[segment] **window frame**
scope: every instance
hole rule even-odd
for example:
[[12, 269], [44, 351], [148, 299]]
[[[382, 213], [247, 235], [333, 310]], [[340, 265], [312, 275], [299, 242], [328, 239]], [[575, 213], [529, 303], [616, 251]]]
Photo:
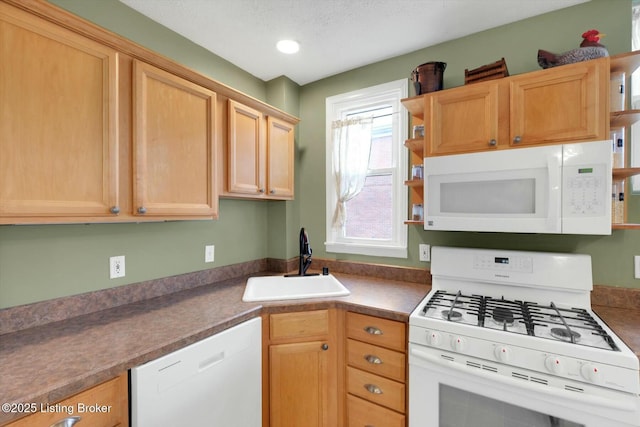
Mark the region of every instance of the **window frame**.
[[[382, 257], [407, 258], [408, 226], [404, 223], [408, 210], [408, 189], [404, 184], [408, 171], [408, 153], [404, 145], [408, 135], [408, 111], [401, 105], [401, 99], [408, 97], [408, 79], [401, 79], [390, 82], [360, 89], [326, 98], [326, 213], [325, 217], [326, 229], [325, 250], [329, 253], [353, 254]], [[386, 102], [393, 107], [393, 133], [397, 133], [397, 137], [393, 140], [392, 155], [395, 156], [392, 177], [392, 186], [393, 190], [392, 203], [393, 208], [392, 217], [393, 228], [391, 240], [352, 238], [346, 238], [332, 228], [332, 220], [337, 199], [332, 161], [333, 157], [331, 121], [343, 119], [350, 113], [378, 105]]]

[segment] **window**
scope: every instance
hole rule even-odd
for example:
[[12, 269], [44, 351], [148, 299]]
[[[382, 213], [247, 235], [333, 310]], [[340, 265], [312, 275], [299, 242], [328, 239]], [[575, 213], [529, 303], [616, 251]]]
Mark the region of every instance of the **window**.
[[326, 103], [327, 136], [326, 177], [326, 251], [331, 252], [407, 258], [407, 228], [404, 222], [407, 212], [407, 190], [403, 183], [407, 174], [407, 151], [403, 144], [407, 137], [408, 115], [399, 100], [408, 96], [408, 81], [404, 79], [327, 98]]

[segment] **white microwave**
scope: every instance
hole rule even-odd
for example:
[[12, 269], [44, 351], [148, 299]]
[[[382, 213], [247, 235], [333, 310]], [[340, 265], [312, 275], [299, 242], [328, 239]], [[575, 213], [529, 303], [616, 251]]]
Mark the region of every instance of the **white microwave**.
[[611, 234], [612, 140], [473, 153], [424, 158], [425, 193], [424, 230], [477, 231], [492, 232], [575, 234]]

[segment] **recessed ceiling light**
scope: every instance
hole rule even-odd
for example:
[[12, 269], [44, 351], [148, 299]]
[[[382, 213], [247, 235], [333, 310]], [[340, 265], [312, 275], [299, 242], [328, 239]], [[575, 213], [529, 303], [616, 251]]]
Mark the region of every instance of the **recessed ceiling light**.
[[276, 46], [279, 51], [286, 54], [292, 54], [298, 52], [299, 48], [299, 43], [293, 40], [280, 40], [277, 44]]

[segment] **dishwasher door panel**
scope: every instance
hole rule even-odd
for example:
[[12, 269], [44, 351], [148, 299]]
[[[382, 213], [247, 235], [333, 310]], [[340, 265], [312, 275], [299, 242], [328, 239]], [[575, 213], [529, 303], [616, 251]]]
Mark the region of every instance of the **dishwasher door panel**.
[[131, 370], [131, 405], [132, 427], [152, 427], [176, 425], [195, 426], [261, 427], [261, 318], [255, 318]]

